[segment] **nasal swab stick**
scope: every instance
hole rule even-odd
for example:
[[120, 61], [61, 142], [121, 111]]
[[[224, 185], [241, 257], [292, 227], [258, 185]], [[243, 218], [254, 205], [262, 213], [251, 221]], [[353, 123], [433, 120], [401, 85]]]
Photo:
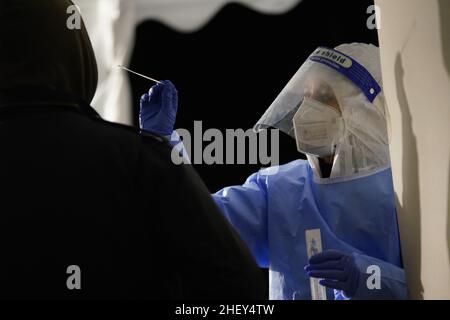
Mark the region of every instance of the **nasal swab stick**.
[[131, 73], [135, 74], [139, 76], [147, 79], [157, 83], [159, 84], [163, 84], [162, 82], [152, 78], [136, 72], [129, 69], [123, 66], [119, 65], [117, 66]]

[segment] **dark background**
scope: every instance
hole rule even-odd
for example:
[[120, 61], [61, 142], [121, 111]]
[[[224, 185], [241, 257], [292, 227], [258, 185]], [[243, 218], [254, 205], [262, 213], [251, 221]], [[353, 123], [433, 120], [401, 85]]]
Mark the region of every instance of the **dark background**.
[[[333, 47], [342, 43], [361, 42], [378, 44], [377, 32], [366, 27], [368, 17], [367, 10], [368, 6], [373, 4], [373, 0], [332, 1], [326, 0], [304, 0], [288, 13], [281, 15], [264, 15], [238, 4], [228, 4], [202, 29], [193, 33], [179, 33], [156, 21], [147, 21], [138, 26], [136, 44], [131, 64], [132, 69], [159, 79], [169, 79], [175, 83], [179, 92], [180, 104], [175, 128], [186, 128], [193, 134], [193, 120], [203, 120], [203, 132], [209, 128], [217, 128], [225, 133], [225, 129], [241, 128], [245, 130], [253, 126], [313, 50], [321, 45]], [[260, 165], [195, 165], [197, 170], [211, 191], [215, 192], [223, 187], [243, 183], [248, 176], [260, 169]], [[280, 163], [286, 163], [304, 156], [297, 152], [294, 139], [280, 133]], [[133, 92], [133, 101], [139, 101], [141, 95], [146, 92], [152, 84], [144, 79], [130, 75]], [[138, 105], [135, 104], [134, 116], [136, 126], [138, 122]]]

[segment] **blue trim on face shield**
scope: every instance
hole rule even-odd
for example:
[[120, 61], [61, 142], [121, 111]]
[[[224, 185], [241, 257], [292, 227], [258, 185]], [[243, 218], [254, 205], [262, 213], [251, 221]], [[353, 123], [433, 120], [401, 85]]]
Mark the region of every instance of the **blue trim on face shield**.
[[319, 47], [310, 55], [309, 60], [326, 65], [332, 68], [348, 78], [357, 86], [360, 88], [370, 102], [372, 103], [381, 91], [381, 87], [368, 71], [360, 64], [355, 60], [341, 52], [337, 50], [325, 47]]

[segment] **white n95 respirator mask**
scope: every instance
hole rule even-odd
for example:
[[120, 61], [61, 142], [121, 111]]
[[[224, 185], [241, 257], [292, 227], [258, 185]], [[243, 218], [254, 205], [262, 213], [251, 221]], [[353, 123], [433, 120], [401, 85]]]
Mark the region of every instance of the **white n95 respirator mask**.
[[336, 146], [343, 134], [344, 128], [344, 122], [339, 112], [333, 107], [313, 99], [305, 97], [302, 103], [293, 118], [293, 124], [297, 145], [298, 151], [307, 154], [323, 158], [324, 157], [332, 156], [335, 152]]

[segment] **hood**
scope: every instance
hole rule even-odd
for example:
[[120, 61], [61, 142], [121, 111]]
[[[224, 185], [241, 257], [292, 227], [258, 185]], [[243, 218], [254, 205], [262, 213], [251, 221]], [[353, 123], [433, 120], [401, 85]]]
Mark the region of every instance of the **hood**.
[[0, 94], [6, 94], [23, 90], [25, 95], [28, 88], [41, 91], [50, 91], [65, 95], [69, 95], [90, 104], [96, 90], [98, 73], [94, 52], [84, 24], [81, 19], [80, 29], [68, 29], [68, 20], [73, 19], [72, 2], [68, 0], [0, 0]]

